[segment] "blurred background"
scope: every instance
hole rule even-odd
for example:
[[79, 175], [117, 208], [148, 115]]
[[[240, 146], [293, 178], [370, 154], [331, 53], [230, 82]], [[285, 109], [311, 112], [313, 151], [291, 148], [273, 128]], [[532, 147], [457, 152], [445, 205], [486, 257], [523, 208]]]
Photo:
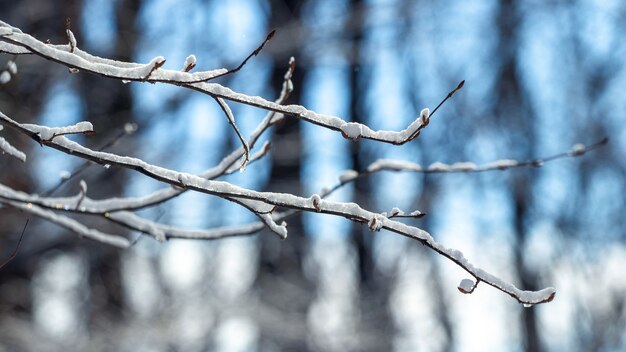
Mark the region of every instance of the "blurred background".
[[[290, 56], [296, 57], [295, 91], [288, 101], [379, 129], [403, 130], [425, 106], [432, 108], [464, 78], [466, 86], [444, 105], [418, 139], [401, 147], [367, 141], [349, 142], [338, 133], [289, 118], [269, 133], [273, 146], [270, 156], [226, 180], [245, 187], [309, 196], [337, 183], [343, 169], [361, 170], [378, 158], [393, 158], [421, 163], [470, 161], [479, 164], [499, 159], [529, 160], [569, 150], [574, 143], [590, 144], [608, 136], [610, 145], [579, 158], [560, 159], [542, 167], [470, 174], [379, 173], [337, 192], [333, 199], [356, 202], [373, 211], [389, 211], [392, 207], [429, 213], [424, 219], [407, 221], [426, 230], [444, 245], [462, 250], [473, 263], [527, 290], [556, 286], [555, 301], [526, 309], [509, 296], [483, 284], [471, 295], [461, 295], [455, 287], [467, 275], [456, 266], [416, 242], [388, 232], [374, 233], [347, 220], [314, 214], [289, 219], [289, 239], [282, 241], [266, 231], [253, 236], [215, 241], [172, 240], [163, 244], [91, 217], [77, 217], [91, 226], [139, 239], [129, 251], [79, 239], [62, 228], [5, 206], [0, 209], [0, 262], [9, 257], [27, 219], [31, 219], [16, 258], [0, 270], [0, 351], [552, 351], [622, 351], [626, 349], [626, 229], [624, 210], [626, 178], [625, 67], [626, 3], [616, 0], [539, 1], [325, 0], [186, 0], [122, 1], [118, 0], [0, 0], [0, 19], [42, 40], [66, 44], [65, 26], [68, 16], [79, 47], [99, 56], [144, 63], [161, 54], [167, 59], [166, 68], [180, 69], [188, 53], [198, 57], [198, 70], [236, 66], [275, 28], [278, 35], [239, 72], [219, 81], [231, 89], [275, 100]], [[75, 139], [96, 149], [115, 138], [129, 121], [138, 124], [137, 133], [124, 137], [108, 150], [169, 168], [196, 173], [211, 167], [240, 144], [217, 105], [209, 97], [171, 85], [120, 82], [83, 73], [69, 74], [67, 68], [37, 57], [0, 55], [0, 69], [14, 58], [19, 72], [0, 88], [0, 111], [21, 122], [62, 126], [85, 120], [93, 122], [98, 135]], [[74, 169], [83, 162], [4, 130], [1, 134], [28, 154], [26, 164], [6, 156], [0, 157], [0, 182], [29, 193], [45, 193], [57, 184], [63, 171]], [[203, 228], [250, 223], [256, 217], [236, 205], [202, 194], [187, 193], [174, 200], [139, 213], [146, 218], [186, 228]], [[80, 178], [88, 183], [90, 197], [137, 196], [164, 187], [140, 174], [94, 165], [53, 194], [76, 195]], [[238, 125], [247, 136], [265, 115], [265, 111], [233, 104]]]

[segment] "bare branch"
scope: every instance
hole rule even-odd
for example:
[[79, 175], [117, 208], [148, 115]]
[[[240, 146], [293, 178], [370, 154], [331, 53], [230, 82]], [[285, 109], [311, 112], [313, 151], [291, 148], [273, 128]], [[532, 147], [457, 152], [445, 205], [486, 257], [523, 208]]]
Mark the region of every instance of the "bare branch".
[[223, 99], [218, 97], [214, 97], [217, 102], [227, 118], [229, 123], [233, 128], [243, 146], [244, 150], [244, 156], [241, 163], [239, 170], [243, 172], [249, 160], [250, 148], [247, 142], [240, 132], [235, 122], [234, 116], [230, 108]]
[[248, 61], [250, 59], [254, 56], [257, 56], [262, 50], [269, 41], [274, 37], [276, 30], [272, 30], [266, 37], [260, 46], [258, 47], [241, 62], [240, 65], [233, 69], [231, 69], [213, 78], [223, 77], [221, 76], [223, 76], [234, 73], [238, 71], [243, 68]]
[[27, 225], [28, 227], [29, 219], [27, 219], [23, 229], [21, 233], [15, 248], [12, 253], [4, 262], [0, 264], [0, 269], [1, 269], [17, 256], [17, 254], [23, 238]]

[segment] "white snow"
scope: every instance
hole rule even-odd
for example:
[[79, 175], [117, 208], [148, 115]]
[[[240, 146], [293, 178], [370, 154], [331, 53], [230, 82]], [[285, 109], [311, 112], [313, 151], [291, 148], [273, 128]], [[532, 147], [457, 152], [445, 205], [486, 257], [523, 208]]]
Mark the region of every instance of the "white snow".
[[76, 233], [80, 236], [88, 238], [118, 247], [123, 248], [127, 248], [131, 246], [129, 240], [122, 236], [104, 233], [95, 229], [89, 228], [74, 219], [58, 214], [57, 214], [50, 210], [44, 209], [30, 203], [26, 204], [19, 202], [10, 201], [9, 204], [13, 207], [19, 208], [26, 212], [31, 213], [40, 217], [48, 220], [66, 228]]
[[503, 160], [498, 160], [494, 162], [485, 165], [484, 168], [489, 169], [495, 168], [504, 170], [505, 169], [512, 167], [514, 167], [518, 165], [518, 161], [510, 159], [501, 159]]
[[576, 156], [584, 154], [586, 151], [586, 146], [580, 143], [577, 143], [572, 147], [571, 152], [572, 155], [576, 155]]
[[398, 208], [397, 207], [393, 207], [391, 211], [389, 216], [400, 216], [404, 215], [404, 212]]
[[13, 60], [9, 60], [7, 63], [7, 69], [12, 75], [16, 75], [17, 73], [17, 67], [16, 63]]
[[93, 133], [93, 126], [90, 122], [86, 121], [82, 121], [74, 125], [62, 127], [48, 127], [39, 125], [29, 124], [21, 124], [26, 128], [38, 134], [42, 141], [50, 141], [55, 137], [67, 134]]
[[126, 134], [131, 134], [135, 132], [137, 130], [138, 126], [136, 123], [132, 123], [128, 122], [130, 123], [125, 123], [124, 128], [124, 130]]
[[428, 171], [437, 172], [446, 172], [451, 171], [451, 166], [441, 162], [433, 162], [427, 169]]
[[358, 140], [361, 136], [363, 132], [363, 125], [359, 123], [349, 122], [344, 124], [340, 127], [340, 128], [344, 137], [348, 139], [354, 140]]
[[0, 84], [5, 84], [9, 82], [10, 82], [11, 78], [11, 74], [7, 71], [2, 71], [0, 74]]
[[70, 51], [73, 51], [77, 46], [77, 42], [75, 37], [72, 31], [69, 28], [65, 30], [68, 37], [70, 47]]
[[182, 71], [183, 70], [184, 72], [188, 72], [196, 66], [196, 58], [194, 54], [187, 56], [187, 57], [184, 62]]
[[424, 125], [428, 125], [429, 122], [430, 112], [429, 108], [425, 108], [421, 110], [420, 115], [420, 119], [422, 124]]
[[321, 197], [317, 194], [313, 194], [310, 198], [311, 204], [314, 209], [318, 212], [322, 211], [321, 210], [321, 205], [322, 201]]
[[381, 230], [383, 226], [383, 223], [386, 218], [381, 214], [372, 214], [369, 221], [368, 222], [368, 226], [370, 230], [376, 232]]
[[[283, 105], [257, 97], [235, 92], [218, 84], [201, 82], [197, 79], [224, 72], [224, 69], [193, 74], [185, 72], [157, 69], [165, 62], [162, 57], [156, 58], [146, 65], [127, 63], [95, 57], [78, 49], [70, 53], [70, 46], [56, 46], [43, 43], [10, 27], [10, 34], [3, 27], [0, 32], [10, 37], [11, 41], [21, 45], [33, 53], [62, 63], [68, 66], [110, 77], [127, 80], [148, 80], [152, 82], [158, 81], [180, 85], [200, 91], [212, 96], [286, 114], [295, 115], [302, 119], [333, 130], [340, 130], [347, 139], [367, 138], [400, 145], [417, 133], [430, 118], [428, 109], [422, 110], [419, 118], [402, 131], [373, 131], [368, 126], [352, 122], [347, 122], [337, 117], [315, 113], [297, 105]], [[554, 289], [550, 288], [535, 292], [523, 291], [480, 269], [473, 266], [459, 251], [445, 247], [434, 240], [432, 236], [421, 229], [391, 220], [363, 209], [358, 204], [329, 201], [313, 198], [305, 198], [283, 193], [260, 192], [239, 187], [223, 181], [214, 181], [193, 175], [185, 176], [186, 185], [191, 189], [236, 201], [242, 199], [295, 209], [305, 209], [310, 210], [313, 203], [315, 210], [367, 223], [374, 232], [384, 228], [416, 239], [452, 260], [471, 274], [478, 280], [489, 284], [515, 297], [523, 303], [532, 304], [552, 299], [555, 293]], [[50, 136], [49, 142], [56, 148], [69, 154], [73, 154], [103, 163], [108, 163], [140, 171], [145, 174], [160, 181], [175, 184], [180, 173], [176, 171], [149, 164], [139, 159], [91, 150], [62, 136], [58, 136], [52, 130], [43, 126], [19, 124], [11, 120], [11, 124], [22, 131], [39, 133], [41, 137]], [[274, 220], [269, 214], [257, 214], [270, 228]], [[513, 164], [500, 161], [495, 163], [496, 167], [509, 167]], [[163, 231], [156, 223], [150, 231], [154, 232]], [[283, 222], [276, 231], [287, 231]], [[440, 163], [435, 169], [451, 167]], [[162, 239], [166, 238], [164, 234], [156, 237]], [[82, 133], [74, 131], [63, 131], [69, 133]], [[117, 214], [105, 213], [107, 217]]]
[[2, 137], [0, 137], [0, 150], [1, 148], [3, 154], [6, 153], [17, 158], [23, 162], [27, 161], [26, 160], [26, 156], [25, 153], [21, 152], [21, 151], [14, 147]]
[[340, 174], [339, 179], [340, 183], [346, 183], [351, 181], [357, 178], [359, 174], [357, 171], [353, 170], [345, 170]]
[[472, 293], [475, 287], [475, 284], [473, 280], [469, 279], [463, 279], [460, 283], [458, 287], [458, 290], [463, 293], [468, 294]]
[[452, 170], [465, 171], [472, 171], [476, 169], [477, 169], [477, 165], [471, 162], [458, 162], [451, 165]]
[[70, 178], [71, 176], [71, 172], [67, 171], [68, 170], [64, 170], [59, 173], [59, 178], [62, 180], [66, 180]]
[[0, 29], [0, 36], [5, 36], [9, 35], [13, 33], [12, 28], [3, 26], [1, 26]]
[[79, 185], [81, 193], [84, 195], [87, 193], [87, 185], [85, 181], [84, 180], [80, 180]]
[[407, 161], [388, 159], [378, 159], [367, 167], [367, 172], [376, 172], [381, 170], [400, 171], [422, 171], [422, 168], [420, 164], [415, 163]]

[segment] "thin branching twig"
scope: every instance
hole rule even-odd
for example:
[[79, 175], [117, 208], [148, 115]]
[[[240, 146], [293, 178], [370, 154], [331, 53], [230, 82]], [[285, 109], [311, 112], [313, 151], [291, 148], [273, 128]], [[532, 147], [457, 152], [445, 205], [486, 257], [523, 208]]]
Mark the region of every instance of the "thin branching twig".
[[27, 219], [19, 238], [15, 248], [10, 256], [1, 264], [0, 265], [0, 270], [12, 260], [15, 258], [19, 250], [24, 234], [29, 222], [29, 219]]

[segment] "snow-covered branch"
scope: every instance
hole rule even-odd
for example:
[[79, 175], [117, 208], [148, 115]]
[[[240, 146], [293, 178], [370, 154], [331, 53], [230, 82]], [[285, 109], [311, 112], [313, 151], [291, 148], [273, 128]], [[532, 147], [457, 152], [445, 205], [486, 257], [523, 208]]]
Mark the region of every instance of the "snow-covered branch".
[[24, 203], [20, 201], [10, 201], [5, 199], [0, 201], [2, 203], [23, 211], [40, 217], [65, 228], [83, 237], [114, 246], [122, 248], [127, 248], [130, 246], [130, 242], [127, 238], [117, 235], [105, 233], [98, 230], [89, 228], [81, 223], [69, 217], [57, 214], [50, 210], [45, 209], [31, 203]]
[[[261, 217], [266, 216], [270, 219], [271, 206], [336, 215], [353, 221], [367, 224], [372, 231], [388, 230], [414, 239], [429, 247], [460, 266], [475, 278], [477, 282], [484, 282], [510, 295], [525, 304], [534, 304], [547, 302], [553, 299], [555, 291], [552, 287], [539, 291], [523, 291], [470, 263], [460, 251], [448, 248], [436, 242], [430, 234], [423, 230], [391, 219], [383, 215], [363, 209], [358, 204], [338, 202], [325, 200], [316, 195], [306, 198], [290, 194], [254, 191], [220, 181], [209, 180], [205, 178], [160, 167], [135, 158], [91, 150], [61, 135], [49, 141], [46, 145], [66, 153], [102, 164], [108, 164], [126, 168], [140, 172], [156, 180], [180, 187], [241, 202], [246, 205]], [[28, 124], [21, 124], [0, 113], [0, 119], [9, 126], [38, 141], [41, 128]], [[102, 213], [102, 209], [88, 208], [90, 202], [84, 198], [78, 211], [86, 213]], [[68, 205], [67, 211], [77, 211]], [[286, 231], [285, 225], [276, 225], [281, 227]], [[61, 203], [61, 209], [66, 210], [65, 206]], [[46, 206], [43, 201], [37, 205]]]
[[[27, 161], [26, 160], [26, 154], [16, 148], [7, 141], [2, 137], [0, 137], [0, 149], [2, 152], [2, 154], [8, 154], [17, 158], [23, 162]], [[0, 125], [0, 132], [3, 128], [2, 124]]]
[[[236, 92], [219, 84], [206, 82], [212, 79], [222, 76], [230, 71], [223, 69], [218, 69], [210, 71], [191, 73], [184, 71], [162, 69], [166, 59], [162, 57], [156, 57], [146, 64], [129, 63], [96, 57], [70, 45], [52, 45], [42, 42], [14, 27], [0, 21], [0, 40], [4, 41], [0, 47], [0, 51], [9, 52], [15, 54], [35, 54], [52, 61], [57, 62], [71, 68], [121, 80], [126, 82], [133, 81], [157, 83], [156, 82], [173, 84], [198, 91], [213, 97], [236, 102], [287, 115], [294, 116], [305, 121], [339, 132], [346, 138], [351, 140], [368, 139], [399, 145], [415, 139], [423, 128], [428, 124], [430, 115], [427, 109], [423, 109], [419, 117], [403, 130], [399, 131], [375, 130], [361, 123], [349, 122], [335, 116], [320, 114], [298, 105], [281, 105], [258, 96], [251, 96]], [[446, 97], [439, 106], [463, 86], [462, 82], [452, 91]]]
[[[377, 160], [362, 171], [348, 170], [339, 176], [339, 182], [334, 187], [308, 197], [284, 193], [262, 192], [237, 186], [217, 179], [264, 157], [270, 150], [270, 143], [254, 149], [261, 135], [288, 115], [341, 133], [343, 137], [352, 140], [366, 139], [399, 145], [415, 139], [442, 105], [464, 86], [463, 80], [432, 110], [424, 108], [416, 119], [401, 131], [374, 130], [364, 124], [347, 121], [335, 116], [320, 114], [299, 105], [284, 105], [293, 88], [291, 79], [295, 66], [294, 58], [290, 60], [280, 95], [276, 101], [237, 92], [220, 84], [208, 82], [219, 77], [237, 72], [253, 57], [257, 55], [273, 36], [272, 31], [261, 44], [235, 68], [192, 72], [198, 63], [195, 55], [189, 55], [177, 70], [165, 69], [165, 57], [158, 56], [144, 64], [122, 62], [94, 56], [80, 49], [68, 24], [66, 32], [68, 44], [56, 45], [45, 43], [0, 20], [0, 51], [17, 55], [33, 54], [68, 67], [73, 74], [82, 71], [119, 80], [124, 83], [133, 82], [165, 83], [191, 89], [207, 95], [216, 101], [241, 142], [241, 146], [226, 156], [215, 166], [197, 175], [190, 174], [148, 163], [138, 158], [88, 148], [66, 137], [71, 134], [95, 134], [90, 122], [84, 121], [72, 126], [54, 127], [20, 123], [0, 113], [0, 123], [17, 131], [41, 144], [90, 162], [133, 170], [168, 185], [161, 190], [139, 197], [93, 199], [89, 197], [87, 184], [81, 180], [79, 192], [73, 196], [63, 197], [25, 193], [0, 183], [0, 202], [49, 220], [91, 239], [124, 248], [133, 244], [126, 237], [109, 234], [90, 228], [68, 216], [72, 214], [91, 215], [148, 235], [160, 241], [173, 238], [212, 239], [252, 234], [266, 227], [282, 238], [287, 238], [287, 218], [302, 211], [321, 213], [340, 217], [366, 225], [372, 231], [387, 230], [416, 240], [463, 268], [474, 279], [464, 279], [457, 288], [464, 293], [472, 293], [481, 282], [492, 286], [510, 295], [522, 304], [530, 305], [552, 301], [557, 291], [552, 287], [537, 291], [524, 291], [471, 264], [460, 251], [446, 247], [439, 243], [426, 231], [397, 220], [425, 216], [418, 210], [406, 212], [396, 208], [381, 213], [368, 210], [357, 204], [326, 200], [328, 195], [363, 176], [386, 170], [428, 173], [479, 172], [524, 167], [536, 167], [555, 159], [579, 156], [604, 144], [606, 140], [587, 146], [578, 143], [570, 151], [545, 158], [529, 161], [501, 160], [480, 166], [470, 162], [458, 162], [450, 165], [438, 162], [425, 167], [411, 162], [386, 159]], [[183, 229], [143, 218], [133, 211], [159, 205], [189, 190], [219, 197], [243, 206], [258, 217], [259, 221], [244, 225], [209, 229]], [[229, 104], [234, 102], [267, 110], [267, 114], [247, 140], [240, 132]], [[25, 161], [27, 156], [0, 137], [0, 150]], [[11, 60], [0, 80], [5, 81], [18, 72]]]

